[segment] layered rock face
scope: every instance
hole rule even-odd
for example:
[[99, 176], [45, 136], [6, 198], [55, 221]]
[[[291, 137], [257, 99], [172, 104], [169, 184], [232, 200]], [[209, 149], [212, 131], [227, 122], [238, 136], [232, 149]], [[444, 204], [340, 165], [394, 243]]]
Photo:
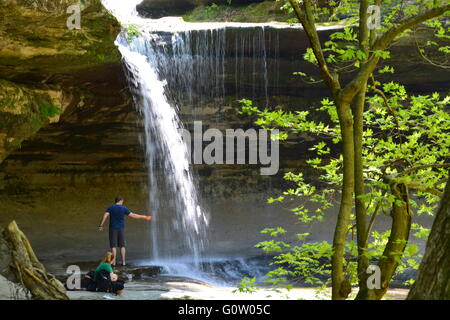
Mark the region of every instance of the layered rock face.
[[[15, 219], [30, 236], [31, 242], [37, 246], [37, 253], [57, 251], [71, 244], [58, 247], [59, 241], [52, 242], [52, 235], [58, 234], [64, 224], [63, 211], [70, 210], [71, 204], [61, 211], [64, 201], [60, 202], [53, 209], [48, 206], [55, 197], [61, 200], [66, 196], [85, 192], [79, 183], [75, 189], [68, 190], [73, 181], [61, 177], [77, 176], [76, 172], [99, 171], [102, 160], [117, 157], [129, 157], [129, 149], [135, 156], [139, 143], [136, 132], [129, 142], [119, 131], [123, 127], [130, 127], [133, 132], [136, 115], [131, 105], [119, 54], [114, 42], [120, 30], [120, 25], [103, 7], [100, 0], [74, 1], [56, 0], [7, 0], [0, 3], [0, 79], [0, 181], [4, 203], [0, 207], [2, 211], [1, 224], [5, 225]], [[1, 162], [9, 155], [17, 149], [26, 152], [26, 161]], [[76, 10], [68, 10], [71, 5], [79, 5], [81, 29], [69, 29]], [[95, 155], [99, 163], [95, 162], [91, 168], [80, 168], [80, 162], [84, 164], [93, 163], [86, 154]], [[117, 146], [102, 152], [99, 140], [106, 144], [110, 143]], [[63, 168], [49, 164], [50, 159], [56, 160]], [[23, 208], [19, 203], [24, 200], [28, 203]], [[5, 167], [12, 169], [15, 173], [11, 175]], [[50, 193], [56, 184], [58, 192]], [[30, 171], [20, 173], [26, 166]], [[44, 171], [55, 169], [50, 175]], [[84, 180], [82, 185], [89, 185], [89, 181]], [[133, 120], [127, 118], [131, 112]], [[111, 138], [111, 133], [119, 135]], [[114, 167], [120, 173], [120, 167]]]
[[[1, 101], [15, 99], [8, 105], [1, 103], [1, 113], [0, 134], [8, 157], [0, 166], [0, 225], [16, 219], [31, 240], [38, 254], [49, 257], [60, 256], [66, 259], [97, 259], [107, 248], [107, 236], [96, 231], [101, 214], [118, 193], [124, 196], [128, 207], [138, 213], [146, 214], [153, 204], [148, 202], [147, 172], [141, 142], [143, 130], [140, 113], [132, 106], [124, 75], [113, 42], [118, 30], [115, 21], [105, 13], [90, 11], [87, 6], [87, 18], [92, 14], [92, 23], [82, 20], [82, 31], [65, 30], [65, 14], [54, 20], [64, 25], [54, 36], [54, 54], [31, 55], [27, 58], [7, 60], [0, 50]], [[315, 67], [301, 61], [309, 42], [300, 28], [233, 28], [215, 33], [209, 30], [189, 33], [193, 43], [208, 44], [197, 40], [209, 38], [209, 55], [192, 60], [194, 70], [205, 70], [190, 74], [193, 84], [188, 87], [169, 82], [173, 100], [180, 106], [180, 115], [186, 127], [192, 130], [194, 121], [201, 120], [205, 129], [251, 128], [254, 120], [238, 116], [239, 98], [253, 99], [258, 106], [278, 106], [294, 110], [312, 110], [329, 91], [322, 85], [311, 86], [301, 81], [293, 72], [315, 73]], [[275, 176], [260, 176], [259, 166], [241, 165], [194, 165], [204, 206], [211, 214], [211, 254], [248, 255], [260, 252], [252, 246], [265, 237], [258, 234], [263, 227], [283, 225], [291, 232], [303, 232], [287, 206], [267, 205], [268, 196], [277, 196], [287, 185], [282, 178], [284, 172], [303, 170], [308, 179], [314, 179], [315, 173], [304, 170], [308, 149], [314, 142], [314, 137], [298, 134], [280, 146], [280, 172]], [[411, 42], [403, 41], [392, 48], [393, 59], [388, 62], [397, 70], [392, 80], [404, 83], [416, 92], [438, 91], [446, 87], [447, 73], [424, 63], [417, 57]], [[148, 225], [133, 221], [128, 221], [128, 235], [130, 258], [144, 258], [151, 251]], [[8, 11], [10, 32], [2, 31], [13, 42], [13, 16], [35, 11], [27, 7], [23, 1], [24, 11]], [[317, 235], [331, 236], [332, 215], [329, 223], [317, 227]], [[28, 45], [30, 34], [14, 45], [34, 46], [47, 52], [42, 41]], [[332, 30], [323, 29], [320, 36], [325, 39]], [[93, 27], [100, 22], [100, 32]], [[63, 37], [68, 37], [65, 45], [61, 43]], [[96, 7], [97, 1], [86, 1]]]
[[87, 73], [98, 74], [104, 68], [112, 64], [118, 65], [119, 55], [113, 43], [120, 29], [116, 19], [108, 14], [101, 4], [100, 0], [83, 1], [83, 4], [79, 5], [81, 29], [69, 29], [72, 12], [67, 13], [70, 6], [79, 2], [66, 0], [54, 1], [34, 0], [19, 0], [11, 1], [7, 0], [0, 3], [0, 13], [2, 20], [0, 27], [0, 108], [0, 162], [4, 159], [9, 153], [20, 146], [23, 140], [31, 136], [47, 124], [59, 121], [59, 117], [71, 105], [77, 104], [75, 96], [82, 90], [87, 90], [87, 79], [82, 77]]

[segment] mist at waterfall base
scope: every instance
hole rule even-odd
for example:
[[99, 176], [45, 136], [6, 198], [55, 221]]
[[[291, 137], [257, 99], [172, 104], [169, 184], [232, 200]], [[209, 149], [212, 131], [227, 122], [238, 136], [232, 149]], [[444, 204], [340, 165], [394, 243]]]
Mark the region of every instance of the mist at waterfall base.
[[[168, 24], [159, 25], [156, 21], [138, 18], [134, 9], [139, 0], [124, 5], [113, 0], [104, 0], [106, 7], [111, 10], [122, 23], [140, 23], [140, 35], [130, 38], [125, 29], [117, 38], [116, 43], [121, 53], [134, 103], [141, 116], [144, 130], [142, 137], [148, 171], [148, 207], [153, 219], [150, 225], [151, 260], [135, 261], [137, 265], [152, 265], [161, 266], [165, 274], [189, 277], [219, 284], [238, 281], [243, 277], [263, 276], [268, 270], [268, 260], [204, 256], [204, 252], [208, 246], [208, 228], [210, 216], [202, 207], [197, 191], [195, 177], [190, 167], [188, 151], [179, 129], [184, 127], [178, 115], [180, 108], [196, 105], [200, 107], [207, 101], [214, 101], [219, 110], [224, 106], [227, 93], [224, 80], [228, 38], [235, 42], [236, 63], [234, 69], [236, 80], [236, 99], [240, 98], [240, 74], [250, 74], [254, 78], [244, 80], [252, 85], [251, 92], [254, 97], [263, 95], [268, 106], [268, 93], [269, 73], [267, 61], [265, 26], [253, 26], [244, 31], [236, 32], [236, 27], [217, 24], [212, 25], [190, 26], [188, 30], [168, 31]], [[245, 55], [262, 63], [248, 65], [243, 62]], [[265, 76], [261, 79], [255, 78], [257, 71]], [[194, 110], [191, 121], [197, 118]], [[247, 67], [253, 72], [243, 73]]]

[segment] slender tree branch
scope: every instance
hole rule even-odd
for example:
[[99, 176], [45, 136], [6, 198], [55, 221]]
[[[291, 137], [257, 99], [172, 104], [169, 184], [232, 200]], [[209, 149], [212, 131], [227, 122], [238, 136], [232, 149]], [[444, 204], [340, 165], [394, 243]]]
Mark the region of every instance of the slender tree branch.
[[431, 19], [439, 16], [450, 10], [450, 4], [448, 4], [440, 7], [434, 8], [427, 11], [419, 15], [410, 17], [404, 19], [384, 33], [375, 43], [372, 50], [385, 50], [397, 36], [406, 30], [416, 25]]
[[409, 188], [417, 190], [421, 192], [429, 193], [436, 196], [440, 198], [443, 196], [443, 193], [440, 191], [436, 189], [430, 187], [424, 186], [418, 183], [408, 183], [407, 185]]
[[316, 28], [315, 21], [312, 11], [312, 5], [311, 0], [305, 0], [303, 3], [303, 11], [300, 7], [297, 0], [289, 0], [291, 4], [307, 35], [311, 45], [311, 47], [317, 60], [320, 72], [325, 82], [332, 92], [335, 93], [340, 89], [340, 85], [336, 75], [333, 75], [330, 71], [324, 56], [319, 36]]
[[396, 124], [397, 130], [399, 137], [401, 145], [402, 143], [402, 137], [400, 131], [400, 123], [396, 114], [392, 107], [391, 107], [387, 98], [383, 91], [378, 89], [376, 86], [376, 83], [372, 73], [371, 77], [373, 84], [373, 91], [380, 96], [383, 100], [387, 108], [392, 115]]
[[[367, 229], [365, 242], [367, 244], [370, 233], [373, 226], [376, 218], [378, 214], [382, 204], [382, 200], [381, 200], [379, 201], [378, 201], [377, 205], [374, 210], [374, 211], [371, 216]], [[384, 190], [382, 196], [384, 197], [388, 191]]]
[[[439, 64], [434, 62], [423, 53], [421, 48], [420, 48], [416, 33], [416, 28], [413, 28], [413, 38], [414, 38], [417, 49], [418, 52], [421, 58], [433, 66], [445, 69], [450, 69], [450, 66], [448, 66], [444, 64]], [[445, 62], [447, 62], [446, 60]]]
[[450, 163], [444, 163], [442, 164], [433, 164], [421, 165], [405, 170], [397, 175], [397, 177], [403, 176], [414, 172], [420, 170], [430, 168], [446, 168], [450, 167]]
[[[441, 15], [450, 9], [450, 5], [445, 5], [441, 7], [431, 9], [419, 15], [404, 19], [387, 31], [376, 40], [372, 48], [372, 51], [379, 50], [385, 50], [395, 39], [399, 34], [412, 27], [423, 22]], [[367, 62], [363, 64], [359, 72], [352, 81], [348, 83], [340, 93], [342, 100], [350, 102], [359, 90], [361, 83], [366, 82], [376, 67], [380, 58], [376, 55], [373, 52]]]
[[383, 100], [385, 104], [389, 111], [392, 115], [393, 116], [396, 123], [397, 128], [400, 128], [399, 121], [396, 114], [392, 108], [389, 104], [388, 100], [383, 91], [382, 91], [375, 87], [373, 87], [373, 91], [379, 95]]

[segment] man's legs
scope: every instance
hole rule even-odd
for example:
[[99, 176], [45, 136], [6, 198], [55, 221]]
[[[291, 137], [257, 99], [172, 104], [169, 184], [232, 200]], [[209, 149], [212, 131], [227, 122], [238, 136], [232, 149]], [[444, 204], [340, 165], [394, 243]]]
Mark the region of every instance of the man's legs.
[[111, 251], [113, 255], [113, 259], [111, 263], [113, 266], [116, 264], [116, 260], [117, 252], [115, 247], [114, 247], [110, 249], [112, 250]]
[[116, 258], [117, 254], [116, 247], [118, 247], [118, 234], [119, 234], [117, 230], [110, 229], [109, 232], [109, 238], [111, 251], [113, 255], [113, 259], [111, 264], [114, 266], [116, 263]]
[[122, 265], [125, 265], [126, 263], [126, 248], [124, 247], [119, 248], [121, 249]]
[[118, 247], [120, 247], [120, 251], [122, 259], [122, 265], [125, 265], [126, 263], [126, 252], [125, 245], [126, 247], [125, 234], [125, 230], [123, 229], [119, 231], [118, 236]]

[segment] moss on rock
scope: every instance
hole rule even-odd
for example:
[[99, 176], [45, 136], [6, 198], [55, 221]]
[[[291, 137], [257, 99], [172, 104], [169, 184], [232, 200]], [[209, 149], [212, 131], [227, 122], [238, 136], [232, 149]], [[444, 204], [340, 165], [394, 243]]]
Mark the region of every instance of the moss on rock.
[[42, 126], [51, 122], [55, 122], [59, 120], [59, 115], [66, 107], [62, 91], [58, 88], [45, 85], [28, 85], [15, 83], [0, 79], [0, 162], [12, 151], [20, 147], [22, 141], [28, 138], [37, 132]]
[[[70, 96], [73, 87], [80, 87], [86, 80], [75, 80], [98, 69], [120, 61], [120, 55], [114, 43], [120, 29], [119, 23], [103, 6], [100, 0], [86, 0], [82, 1], [68, 0], [0, 0], [0, 15], [3, 19], [0, 28], [0, 164], [9, 153], [20, 147], [22, 142], [33, 135], [46, 124], [56, 122], [69, 103], [64, 101], [64, 95]], [[66, 12], [70, 5], [79, 5], [81, 10], [81, 29], [69, 29], [67, 22], [72, 14]]]
[[284, 10], [280, 10], [283, 3], [278, 1], [248, 0], [144, 0], [137, 8], [140, 15], [149, 18], [160, 18], [166, 16], [183, 16], [186, 21], [191, 22], [206, 22], [217, 21], [222, 22], [226, 21], [235, 22], [264, 22], [277, 21], [286, 22], [288, 19], [296, 17]]
[[83, 1], [81, 16], [81, 29], [74, 29], [70, 30], [67, 26], [67, 21], [71, 14], [66, 12], [69, 5], [77, 3], [77, 1], [61, 0], [55, 1], [36, 0], [32, 1], [20, 0], [18, 1], [1, 1], [0, 6], [0, 16], [2, 16], [2, 23], [0, 27], [0, 35], [2, 42], [0, 49], [0, 77], [11, 80], [29, 78], [38, 79], [44, 79], [56, 73], [62, 74], [76, 72], [86, 68], [101, 65], [119, 60], [119, 52], [113, 43], [120, 30], [120, 24], [103, 7], [100, 0], [89, 0]]
[[215, 4], [200, 6], [191, 11], [187, 14], [183, 16], [184, 20], [190, 22], [209, 22], [213, 21], [224, 22], [251, 22], [255, 23], [262, 22], [269, 22], [273, 21], [286, 22], [296, 17], [286, 11], [286, 10], [281, 9], [282, 3], [273, 1], [266, 1], [259, 3], [255, 3], [244, 6], [220, 5]]

